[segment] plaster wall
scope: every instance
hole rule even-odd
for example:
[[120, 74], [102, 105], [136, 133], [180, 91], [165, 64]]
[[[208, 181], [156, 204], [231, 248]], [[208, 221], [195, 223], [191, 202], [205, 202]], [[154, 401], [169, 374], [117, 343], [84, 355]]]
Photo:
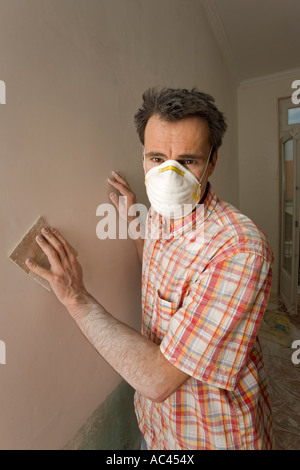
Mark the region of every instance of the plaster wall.
[[6, 347], [6, 364], [0, 364], [1, 385], [0, 390], [1, 415], [0, 449], [62, 449], [98, 407], [121, 384], [121, 379], [90, 345], [52, 293], [47, 291], [27, 276], [7, 258], [9, 254], [39, 215], [45, 216], [50, 225], [57, 226], [78, 252], [86, 286], [112, 315], [136, 328], [140, 328], [140, 290], [141, 268], [132, 240], [99, 240], [96, 235], [96, 209], [100, 204], [109, 202], [107, 178], [114, 168], [126, 177], [136, 192], [139, 202], [146, 202], [140, 145], [133, 124], [133, 116], [140, 105], [142, 92], [150, 86], [196, 87], [215, 96], [217, 106], [227, 115], [229, 129], [220, 152], [218, 165], [212, 181], [219, 196], [238, 205], [238, 174], [236, 116], [236, 85], [215, 40], [199, 0], [0, 0], [0, 79], [6, 84], [6, 104], [0, 106], [0, 230], [0, 283], [1, 287], [0, 336]]

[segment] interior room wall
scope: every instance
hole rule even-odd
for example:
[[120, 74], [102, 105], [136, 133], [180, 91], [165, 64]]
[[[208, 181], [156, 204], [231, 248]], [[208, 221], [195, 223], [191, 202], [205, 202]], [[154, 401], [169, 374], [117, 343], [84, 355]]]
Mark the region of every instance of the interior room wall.
[[[140, 329], [140, 290], [141, 268], [132, 240], [99, 240], [96, 235], [96, 209], [100, 204], [109, 202], [107, 179], [114, 168], [124, 175], [135, 190], [139, 201], [146, 203], [140, 145], [133, 124], [133, 116], [140, 104], [142, 92], [150, 86], [196, 87], [215, 96], [217, 106], [227, 115], [229, 127], [213, 178], [214, 186], [220, 197], [238, 205], [237, 114], [236, 85], [220, 51], [198, 0], [0, 0], [0, 78], [6, 84], [6, 104], [0, 106], [0, 171], [1, 285], [0, 340], [6, 345], [6, 364], [0, 364], [1, 385], [0, 390], [1, 415], [0, 449], [59, 449], [64, 447], [99, 406], [123, 381], [96, 352], [83, 336], [54, 295], [33, 281], [8, 259], [9, 254], [38, 216], [43, 215], [51, 225], [55, 225], [78, 251], [86, 286], [110, 313], [135, 328]], [[116, 423], [106, 418], [105, 425], [117, 432]]]
[[274, 273], [272, 287], [272, 293], [278, 293], [279, 273], [279, 263], [280, 255], [279, 251], [280, 235], [280, 206], [279, 193], [280, 189], [279, 172], [279, 139], [278, 102], [279, 98], [291, 97], [295, 90], [291, 88], [293, 81], [300, 78], [300, 69], [246, 81], [241, 83], [238, 90], [238, 124], [239, 146], [239, 203], [241, 211], [248, 215], [262, 228], [269, 238], [274, 255]]

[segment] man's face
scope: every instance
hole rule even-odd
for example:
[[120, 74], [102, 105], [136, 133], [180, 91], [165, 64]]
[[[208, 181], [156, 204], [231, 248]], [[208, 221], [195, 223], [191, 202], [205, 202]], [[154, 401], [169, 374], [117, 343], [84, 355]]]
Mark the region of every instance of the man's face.
[[[210, 130], [206, 120], [199, 117], [190, 117], [174, 122], [168, 122], [160, 119], [158, 115], [153, 115], [149, 120], [146, 126], [144, 143], [145, 153], [145, 173], [155, 166], [162, 164], [165, 160], [175, 160], [182, 164], [200, 180], [204, 172], [206, 163], [209, 156], [211, 146], [210, 141]], [[201, 199], [205, 191], [208, 179], [214, 171], [217, 159], [217, 152], [215, 152], [207, 168], [206, 173], [201, 182]]]

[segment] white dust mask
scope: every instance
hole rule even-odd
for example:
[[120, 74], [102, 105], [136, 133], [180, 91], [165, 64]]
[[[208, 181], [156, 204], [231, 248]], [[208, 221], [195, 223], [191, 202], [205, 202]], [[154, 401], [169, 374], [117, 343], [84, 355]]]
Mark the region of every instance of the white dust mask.
[[211, 148], [204, 171], [199, 182], [194, 174], [185, 168], [186, 167], [174, 160], [168, 160], [163, 163], [152, 168], [148, 171], [145, 177], [146, 191], [151, 205], [155, 211], [165, 217], [178, 219], [191, 213], [199, 202], [201, 193], [201, 182], [204, 176], [211, 156], [212, 148]]

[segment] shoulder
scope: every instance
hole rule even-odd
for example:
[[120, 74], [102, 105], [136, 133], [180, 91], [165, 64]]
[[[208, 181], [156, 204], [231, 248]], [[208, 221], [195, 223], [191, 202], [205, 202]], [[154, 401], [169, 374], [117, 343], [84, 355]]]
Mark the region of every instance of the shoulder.
[[232, 254], [237, 253], [252, 253], [261, 256], [271, 263], [273, 262], [273, 254], [266, 234], [248, 217], [231, 204], [227, 202], [217, 199], [212, 213], [210, 218], [210, 222], [214, 227], [216, 231], [215, 234], [216, 236], [222, 244], [224, 250], [228, 249]]

